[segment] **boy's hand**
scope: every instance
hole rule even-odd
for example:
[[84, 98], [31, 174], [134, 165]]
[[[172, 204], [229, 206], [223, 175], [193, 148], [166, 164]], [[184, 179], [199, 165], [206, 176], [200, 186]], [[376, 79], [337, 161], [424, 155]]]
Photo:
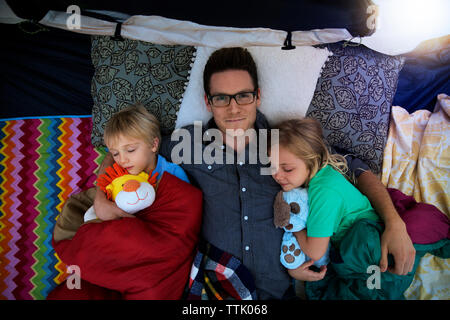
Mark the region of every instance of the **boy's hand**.
[[[98, 187], [96, 187], [96, 195], [94, 201], [94, 209], [98, 219], [105, 221], [109, 220], [113, 220], [125, 217], [135, 218], [135, 216], [127, 213], [118, 207], [115, 202], [108, 200], [104, 192]], [[113, 165], [114, 161], [112, 155], [108, 152], [104, 158], [99, 168], [98, 176], [105, 173], [105, 168]]]
[[320, 268], [320, 272], [316, 272], [308, 268], [313, 265], [314, 261], [313, 260], [309, 260], [297, 268], [295, 269], [288, 269], [288, 271], [289, 275], [295, 279], [303, 281], [318, 281], [323, 279], [326, 273], [327, 269], [326, 265], [321, 266]]
[[94, 209], [96, 214], [98, 218], [104, 221], [117, 219], [125, 217], [135, 218], [135, 216], [125, 212], [117, 206], [115, 202], [108, 200], [106, 196], [101, 189], [97, 187], [97, 190], [94, 202]]

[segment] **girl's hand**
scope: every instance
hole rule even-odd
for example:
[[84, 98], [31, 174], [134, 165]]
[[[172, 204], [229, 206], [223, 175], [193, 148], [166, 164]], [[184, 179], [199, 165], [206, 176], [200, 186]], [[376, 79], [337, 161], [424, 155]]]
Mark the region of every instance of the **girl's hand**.
[[320, 268], [320, 272], [316, 272], [309, 269], [309, 267], [313, 265], [314, 261], [313, 260], [309, 260], [297, 268], [295, 269], [288, 269], [288, 271], [289, 275], [295, 279], [303, 281], [318, 281], [323, 279], [326, 273], [327, 268], [326, 265], [321, 266]]

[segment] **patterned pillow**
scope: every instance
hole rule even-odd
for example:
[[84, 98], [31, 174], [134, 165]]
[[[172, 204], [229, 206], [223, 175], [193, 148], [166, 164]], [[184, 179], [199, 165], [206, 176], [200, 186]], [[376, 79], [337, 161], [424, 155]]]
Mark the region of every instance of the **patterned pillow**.
[[196, 51], [195, 47], [180, 45], [158, 45], [136, 40], [125, 39], [121, 41], [114, 40], [108, 36], [92, 36], [91, 57], [95, 70], [91, 85], [91, 92], [94, 103], [92, 114], [93, 118], [93, 127], [91, 139], [94, 146], [103, 146], [103, 132], [106, 121], [116, 112], [131, 104], [139, 101], [160, 120], [162, 134], [168, 134], [174, 129], [178, 112]]
[[314, 95], [307, 112], [305, 116], [315, 118], [321, 122], [325, 137], [331, 146], [339, 148], [358, 157], [366, 163], [374, 173], [380, 173], [383, 157], [383, 152], [387, 139], [391, 104], [396, 90], [399, 73], [404, 63], [404, 58], [397, 56], [389, 56], [372, 50], [362, 45], [356, 46], [343, 46], [344, 42], [322, 45], [334, 53], [325, 64], [317, 83]]

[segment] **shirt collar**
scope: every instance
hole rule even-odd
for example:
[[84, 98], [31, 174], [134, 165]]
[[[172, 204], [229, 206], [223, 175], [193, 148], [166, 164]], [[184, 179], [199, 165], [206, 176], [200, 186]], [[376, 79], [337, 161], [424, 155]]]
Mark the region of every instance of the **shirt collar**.
[[[268, 122], [264, 114], [257, 109], [257, 112], [254, 126], [255, 130], [262, 129], [270, 129], [269, 123]], [[208, 122], [205, 127], [204, 129], [206, 130], [214, 128], [214, 129], [218, 129], [217, 125], [215, 122], [213, 116]]]
[[[270, 126], [264, 114], [257, 109], [256, 117], [255, 121], [254, 128], [257, 132], [261, 129], [265, 129], [270, 130]], [[208, 130], [211, 129], [218, 129], [217, 125], [214, 120], [214, 118], [211, 118], [208, 122], [203, 128], [203, 133]], [[246, 148], [245, 157], [246, 155], [246, 161], [248, 161], [249, 154], [248, 150], [249, 146], [248, 143], [245, 148]], [[212, 141], [208, 141], [202, 140], [203, 145], [206, 146], [213, 142]], [[226, 144], [222, 144], [222, 149], [226, 148]], [[235, 153], [237, 152], [233, 150], [234, 154]], [[257, 148], [259, 148], [259, 145], [257, 145]]]

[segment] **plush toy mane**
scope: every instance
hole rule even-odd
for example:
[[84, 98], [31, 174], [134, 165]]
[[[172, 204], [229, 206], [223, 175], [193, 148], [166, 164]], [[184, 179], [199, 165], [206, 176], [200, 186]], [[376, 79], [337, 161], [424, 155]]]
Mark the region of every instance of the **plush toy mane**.
[[[99, 175], [96, 181], [97, 184], [107, 196], [111, 201], [112, 196], [110, 190], [107, 189], [107, 186], [111, 184], [114, 180], [121, 177], [125, 175], [130, 175], [128, 171], [120, 166], [116, 163], [114, 163], [113, 166], [107, 167], [104, 174]], [[152, 175], [153, 170], [148, 173], [144, 173], [148, 176], [147, 182], [151, 184], [156, 190], [156, 184], [158, 173], [156, 172]]]

